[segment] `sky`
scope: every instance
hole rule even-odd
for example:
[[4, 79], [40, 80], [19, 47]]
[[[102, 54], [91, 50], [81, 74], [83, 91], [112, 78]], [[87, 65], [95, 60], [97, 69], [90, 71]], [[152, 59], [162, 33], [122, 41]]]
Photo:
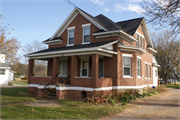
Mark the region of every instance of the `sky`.
[[[7, 34], [7, 37], [12, 38], [10, 37], [15, 37], [19, 41], [20, 41], [22, 46], [34, 40], [38, 40], [43, 41], [51, 37], [56, 31], [64, 21], [74, 8], [70, 5], [64, 0], [0, 0], [0, 13], [5, 18], [0, 22], [2, 23], [3, 21], [3, 25], [8, 26], [6, 30], [6, 33], [11, 32], [11, 35]], [[96, 16], [100, 14], [103, 14], [115, 22], [142, 17], [145, 17], [140, 13], [141, 9], [141, 8], [138, 3], [142, 1], [143, 0], [71, 0], [75, 5], [93, 16]], [[12, 31], [10, 30], [15, 29]], [[150, 28], [150, 26], [147, 27]]]

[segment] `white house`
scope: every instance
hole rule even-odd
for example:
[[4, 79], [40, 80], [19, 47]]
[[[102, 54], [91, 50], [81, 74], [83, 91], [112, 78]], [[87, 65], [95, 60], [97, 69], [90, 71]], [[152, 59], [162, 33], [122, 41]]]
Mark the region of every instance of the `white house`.
[[4, 51], [6, 50], [0, 49], [0, 85], [6, 85], [9, 83], [7, 82], [14, 79], [14, 74], [15, 72], [11, 70], [10, 71], [11, 67], [5, 62], [6, 57], [6, 53], [8, 52]]

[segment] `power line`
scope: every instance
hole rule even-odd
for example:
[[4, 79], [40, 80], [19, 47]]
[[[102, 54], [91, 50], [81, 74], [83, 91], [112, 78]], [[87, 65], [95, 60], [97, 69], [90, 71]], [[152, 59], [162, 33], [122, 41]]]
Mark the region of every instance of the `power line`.
[[74, 8], [77, 7], [77, 6], [73, 4], [70, 0], [65, 0], [66, 2]]

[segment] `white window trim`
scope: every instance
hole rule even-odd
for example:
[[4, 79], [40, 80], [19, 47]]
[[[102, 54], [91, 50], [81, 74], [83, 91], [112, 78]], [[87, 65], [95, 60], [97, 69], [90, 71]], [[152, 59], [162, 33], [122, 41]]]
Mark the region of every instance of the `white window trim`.
[[128, 75], [124, 76], [124, 74], [122, 78], [134, 78], [131, 76], [126, 76]]
[[[91, 24], [89, 25], [89, 24], [84, 24], [84, 25], [82, 25], [82, 28], [83, 28], [83, 34], [82, 34], [83, 36], [82, 36], [82, 43], [81, 44], [90, 44], [90, 26]], [[84, 28], [89, 28], [89, 42], [84, 42]], [[83, 27], [83, 26], [85, 26]]]
[[137, 77], [138, 79], [142, 79], [142, 77], [138, 76]]
[[81, 43], [81, 45], [86, 44], [90, 44], [90, 42], [85, 42], [87, 43]]
[[[142, 78], [141, 75], [141, 59], [137, 59], [137, 61], [140, 60], [140, 69], [139, 67], [140, 71], [140, 77], [137, 73], [137, 78]], [[138, 68], [138, 63], [137, 65], [137, 70]], [[138, 71], [137, 72], [138, 74]]]
[[76, 29], [75, 28], [75, 26], [67, 28], [68, 31]]
[[[80, 69], [80, 77], [82, 78], [83, 77], [88, 78], [89, 74], [89, 59], [87, 58], [83, 58], [82, 57], [81, 62], [80, 66], [81, 64]], [[82, 76], [82, 61], [87, 61], [87, 76]]]
[[66, 46], [74, 46], [74, 44], [69, 44], [69, 31], [72, 31], [73, 30], [75, 34], [75, 27], [70, 27], [66, 29], [68, 30], [68, 31], [67, 44]]
[[144, 36], [138, 32], [136, 30], [136, 34], [137, 34], [142, 37], [144, 38]]
[[[132, 70], [131, 72], [132, 68], [132, 61], [131, 57], [129, 57], [123, 56], [123, 77], [121, 78], [133, 78], [132, 75]], [[124, 58], [130, 58], [131, 60], [130, 71], [130, 75], [124, 75]], [[129, 55], [129, 54], [128, 53], [128, 55]]]
[[136, 56], [138, 57], [136, 58], [141, 60], [141, 57], [140, 56]]
[[87, 23], [89, 24], [84, 24], [82, 25], [83, 29], [85, 27], [90, 27], [91, 25], [91, 23]]
[[[145, 62], [145, 79], [149, 79], [146, 77], [146, 70], [148, 70], [146, 67], [146, 64], [148, 68], [148, 66], [147, 62]], [[147, 72], [147, 77], [148, 75], [148, 71]]]
[[122, 54], [123, 57], [132, 57], [132, 54]]

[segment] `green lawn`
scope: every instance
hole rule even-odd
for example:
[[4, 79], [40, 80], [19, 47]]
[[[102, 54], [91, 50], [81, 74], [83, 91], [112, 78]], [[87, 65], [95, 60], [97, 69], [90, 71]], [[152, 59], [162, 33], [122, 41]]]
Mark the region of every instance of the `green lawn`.
[[171, 84], [173, 85], [166, 85], [166, 87], [171, 88], [180, 89], [180, 84], [175, 84], [177, 85]]
[[12, 84], [24, 85], [28, 85], [28, 81], [11, 81], [13, 82], [8, 82]]
[[35, 107], [25, 106], [24, 104], [28, 101], [30, 101], [39, 98], [33, 98], [28, 96], [28, 88], [1, 88], [1, 118], [4, 119], [97, 119], [103, 117], [108, 116], [111, 114], [115, 114], [122, 111], [126, 108], [130, 107], [132, 106], [115, 106], [105, 105], [107, 106], [96, 105], [88, 103], [72, 100], [56, 100], [60, 103], [60, 107]]

